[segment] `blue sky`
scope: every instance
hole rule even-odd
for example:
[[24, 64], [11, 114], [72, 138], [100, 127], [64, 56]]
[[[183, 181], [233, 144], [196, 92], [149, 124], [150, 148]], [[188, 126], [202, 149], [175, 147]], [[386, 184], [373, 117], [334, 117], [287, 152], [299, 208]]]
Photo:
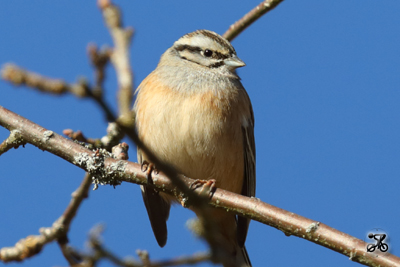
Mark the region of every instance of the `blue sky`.
[[[257, 174], [257, 196], [263, 201], [323, 223], [361, 239], [373, 228], [381, 228], [389, 234], [392, 254], [400, 255], [400, 214], [398, 210], [400, 181], [400, 33], [400, 2], [396, 0], [328, 1], [311, 0], [307, 1], [286, 1], [258, 21], [233, 41], [237, 54], [248, 65], [238, 71], [252, 101], [256, 120]], [[86, 55], [87, 43], [113, 45], [95, 1], [66, 1], [4, 1], [0, 10], [0, 64], [11, 62], [27, 69], [52, 77], [60, 77], [71, 83], [81, 76], [93, 81], [93, 73]], [[49, 226], [60, 216], [70, 200], [70, 194], [78, 187], [84, 174], [82, 170], [48, 153], [28, 145], [2, 155], [0, 159], [0, 247], [11, 246], [26, 235], [37, 234], [40, 227]], [[89, 228], [100, 222], [106, 224], [105, 244], [120, 256], [133, 255], [137, 249], [147, 249], [154, 260], [206, 250], [206, 245], [193, 237], [185, 227], [186, 221], [195, 215], [180, 207], [172, 208], [169, 224], [169, 241], [164, 249], [159, 248], [153, 236], [138, 185], [124, 184], [114, 189], [108, 185], [90, 193], [90, 197], [83, 204], [69, 234], [71, 245], [83, 249]], [[235, 21], [259, 3], [259, 1], [115, 1], [122, 7], [125, 25], [133, 26], [136, 31], [131, 49], [136, 86], [155, 68], [162, 53], [184, 34], [199, 29], [209, 29], [222, 34]], [[67, 128], [82, 130], [88, 137], [102, 137], [105, 133], [106, 123], [100, 111], [91, 101], [70, 96], [55, 97], [23, 88], [16, 88], [0, 80], [0, 105], [58, 133]], [[346, 257], [297, 237], [287, 237], [279, 230], [252, 221], [246, 245], [254, 266], [357, 266]], [[40, 255], [17, 266], [67, 266], [56, 244], [45, 246]], [[106, 92], [107, 102], [116, 110], [116, 85], [115, 72], [110, 66], [107, 70]], [[8, 131], [0, 127], [0, 141], [8, 137]], [[131, 144], [130, 157], [135, 160], [135, 148]], [[104, 262], [99, 266], [111, 266]]]

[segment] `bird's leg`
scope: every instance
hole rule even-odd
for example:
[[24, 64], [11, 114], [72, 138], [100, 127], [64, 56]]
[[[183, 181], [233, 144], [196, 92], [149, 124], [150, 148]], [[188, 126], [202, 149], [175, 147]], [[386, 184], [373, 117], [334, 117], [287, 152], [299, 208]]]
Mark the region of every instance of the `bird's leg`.
[[216, 188], [216, 181], [215, 179], [205, 180], [197, 179], [190, 185], [190, 189], [195, 190], [200, 187], [201, 187], [200, 191], [200, 195], [205, 196], [209, 196], [209, 198], [211, 198]]
[[141, 165], [141, 168], [142, 172], [145, 172], [147, 180], [147, 186], [152, 185], [153, 185], [153, 183], [152, 176], [151, 178], [153, 171], [156, 174], [158, 174], [158, 170], [156, 169], [154, 164], [152, 163], [150, 163], [145, 160], [144, 160]]

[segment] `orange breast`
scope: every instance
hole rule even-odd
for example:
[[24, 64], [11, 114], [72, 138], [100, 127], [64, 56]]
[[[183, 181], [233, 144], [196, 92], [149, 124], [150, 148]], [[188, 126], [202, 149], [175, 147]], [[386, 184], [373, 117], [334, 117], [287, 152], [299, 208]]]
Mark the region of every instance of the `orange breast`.
[[243, 145], [241, 125], [242, 115], [248, 108], [245, 100], [237, 90], [223, 90], [216, 92], [211, 91], [186, 93], [179, 92], [165, 86], [160, 86], [160, 82], [155, 82], [154, 76], [150, 75], [143, 81], [139, 91], [135, 108], [136, 112], [136, 119], [139, 135], [146, 145], [154, 151], [161, 159], [170, 163], [186, 176], [196, 179], [215, 179], [218, 187], [240, 194], [242, 188], [244, 167]]

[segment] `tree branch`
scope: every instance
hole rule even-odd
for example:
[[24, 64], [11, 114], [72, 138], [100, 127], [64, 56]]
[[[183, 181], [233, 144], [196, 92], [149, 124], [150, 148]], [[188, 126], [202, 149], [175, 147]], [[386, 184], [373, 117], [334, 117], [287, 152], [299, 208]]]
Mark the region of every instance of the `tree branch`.
[[105, 114], [108, 121], [115, 121], [115, 117], [110, 107], [105, 103], [100, 90], [92, 90], [85, 79], [81, 79], [76, 83], [70, 84], [61, 79], [54, 79], [46, 77], [30, 71], [25, 70], [13, 64], [7, 64], [2, 67], [1, 74], [3, 79], [17, 86], [26, 86], [38, 90], [42, 92], [56, 95], [60, 95], [70, 93], [80, 98], [88, 97], [95, 101], [101, 108]]
[[119, 87], [118, 98], [120, 112], [119, 113], [120, 115], [129, 114], [132, 107], [133, 93], [133, 75], [131, 66], [129, 60], [129, 48], [133, 34], [133, 28], [129, 27], [125, 29], [122, 24], [121, 13], [118, 7], [114, 5], [108, 0], [99, 0], [98, 4], [103, 13], [103, 17], [113, 39], [115, 47], [111, 54], [111, 61], [115, 68], [117, 75], [118, 83]]
[[[239, 195], [217, 188], [209, 203], [213, 206], [241, 215], [271, 226], [282, 231], [287, 235], [293, 235], [323, 246], [347, 256], [352, 260], [368, 266], [400, 266], [400, 258], [388, 253], [383, 256], [373, 253], [366, 252], [367, 243], [330, 227], [326, 225], [265, 203], [256, 198], [251, 198]], [[50, 137], [47, 133], [47, 139], [43, 139], [44, 133], [49, 131], [18, 115], [0, 106], [0, 125], [10, 130], [20, 130], [23, 140], [60, 157], [85, 170], [104, 183], [113, 184], [121, 181], [146, 185], [148, 181], [146, 174], [142, 172], [139, 164], [122, 160], [114, 160], [111, 156], [100, 151], [94, 152], [59, 135], [54, 133]], [[182, 201], [187, 196], [162, 172], [153, 175], [153, 185], [159, 190], [175, 196]], [[190, 185], [195, 180], [180, 176], [181, 180], [185, 186]]]
[[223, 37], [227, 39], [229, 41], [231, 41], [254, 22], [266, 13], [274, 8], [284, 0], [264, 0], [252, 10], [239, 20], [232, 24], [229, 28], [223, 35]]
[[85, 81], [81, 79], [78, 83], [72, 84], [67, 84], [64, 80], [58, 79], [51, 79], [35, 73], [33, 72], [27, 71], [13, 64], [5, 64], [1, 71], [2, 78], [7, 81], [8, 81], [17, 86], [25, 85], [28, 87], [36, 89], [40, 91], [53, 94], [58, 95], [69, 93], [81, 98], [87, 96], [87, 86]]

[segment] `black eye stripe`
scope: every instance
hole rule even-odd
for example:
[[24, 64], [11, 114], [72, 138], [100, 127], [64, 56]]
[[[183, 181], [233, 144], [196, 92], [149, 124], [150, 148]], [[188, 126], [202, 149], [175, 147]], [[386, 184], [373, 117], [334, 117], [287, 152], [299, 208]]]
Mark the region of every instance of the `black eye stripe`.
[[[225, 64], [224, 63], [223, 61], [219, 61], [210, 65], [206, 66], [207, 67], [212, 69], [213, 68], [217, 68]], [[191, 62], [199, 65], [203, 66], [205, 65], [203, 65], [198, 62], [194, 61], [184, 58], [182, 59], [184, 59]]]
[[229, 58], [229, 55], [226, 55], [216, 51], [214, 51], [213, 56], [213, 58], [220, 59], [225, 59]]
[[[199, 53], [204, 50], [197, 46], [183, 45], [179, 45], [175, 47], [175, 50], [179, 52], [186, 50], [191, 52], [194, 53]], [[230, 55], [222, 54], [221, 52], [210, 50], [212, 49], [205, 49], [213, 51], [211, 58], [216, 59], [226, 59], [230, 57]]]
[[217, 68], [225, 64], [224, 63], [223, 61], [219, 61], [215, 63], [208, 66], [210, 68]]

